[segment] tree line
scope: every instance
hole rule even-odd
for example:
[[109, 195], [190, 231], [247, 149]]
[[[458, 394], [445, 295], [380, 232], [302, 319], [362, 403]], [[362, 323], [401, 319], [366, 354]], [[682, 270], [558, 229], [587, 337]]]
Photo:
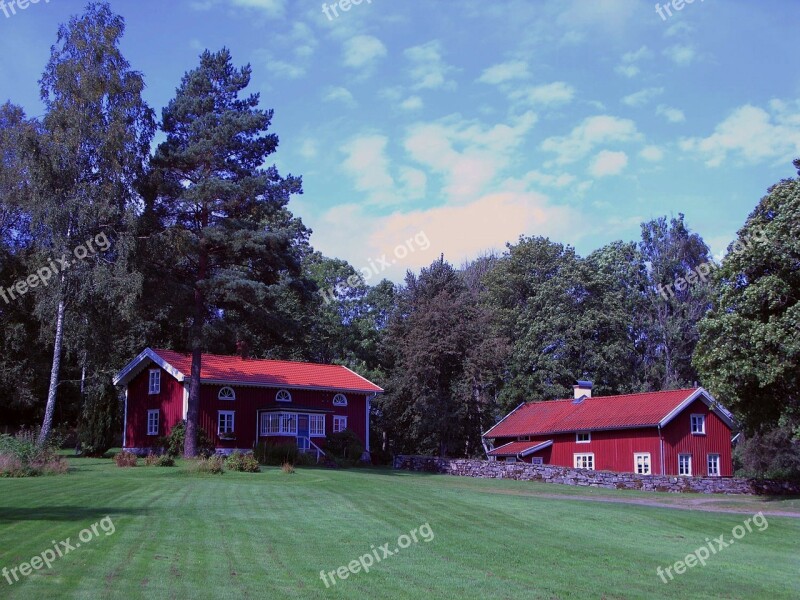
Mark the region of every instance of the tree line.
[[[247, 94], [251, 67], [236, 67], [228, 49], [201, 54], [198, 66], [184, 75], [160, 117], [142, 100], [145, 76], [131, 68], [119, 49], [126, 24], [106, 3], [95, 3], [60, 28], [40, 83], [45, 116], [34, 119], [9, 101], [0, 110], [0, 286], [22, 293], [0, 300], [0, 403], [6, 428], [40, 423], [43, 440], [57, 423], [78, 427], [85, 450], [97, 453], [120, 443], [122, 405], [110, 377], [146, 346], [172, 348], [193, 354], [185, 453], [194, 455], [202, 352], [232, 354], [244, 343], [253, 356], [345, 364], [382, 385], [387, 393], [375, 403], [373, 419], [379, 453], [416, 452], [469, 456], [482, 454], [481, 433], [522, 401], [567, 397], [576, 378], [593, 380], [598, 395], [705, 386], [733, 411], [747, 440], [743, 467], [760, 472], [800, 473], [800, 401], [798, 397], [800, 254], [800, 179], [787, 179], [773, 186], [746, 220], [721, 264], [681, 214], [643, 222], [638, 242], [613, 242], [582, 258], [572, 247], [541, 237], [521, 237], [500, 253], [490, 253], [456, 267], [442, 257], [397, 285], [385, 280], [370, 287], [347, 261], [324, 256], [311, 247], [311, 231], [288, 209], [292, 196], [302, 193], [302, 177], [282, 174], [268, 162], [279, 144], [258, 94]], [[44, 283], [34, 275], [65, 256], [72, 260]], [[109, 244], [78, 257], [77, 248], [101, 236]], [[335, 301], [325, 301], [319, 290], [338, 289]], [[164, 140], [153, 148], [157, 132]]]

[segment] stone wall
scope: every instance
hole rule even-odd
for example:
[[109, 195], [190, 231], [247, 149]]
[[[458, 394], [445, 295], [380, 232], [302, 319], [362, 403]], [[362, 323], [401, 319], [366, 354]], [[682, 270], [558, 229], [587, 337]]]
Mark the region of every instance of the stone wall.
[[435, 457], [398, 455], [394, 460], [394, 469], [400, 469], [440, 473], [461, 476], [520, 480], [614, 489], [627, 489], [664, 492], [777, 495], [800, 495], [800, 484], [787, 482], [738, 478], [661, 476], [577, 469], [548, 465], [534, 465], [520, 462], [512, 463], [471, 459], [448, 459]]

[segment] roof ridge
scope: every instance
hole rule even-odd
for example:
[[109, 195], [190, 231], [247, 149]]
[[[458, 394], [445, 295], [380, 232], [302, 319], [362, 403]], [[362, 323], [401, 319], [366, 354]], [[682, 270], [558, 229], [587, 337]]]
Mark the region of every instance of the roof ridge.
[[[680, 388], [672, 390], [664, 390], [645, 392], [637, 392], [625, 394], [619, 394], [603, 396], [597, 396], [587, 397], [584, 401], [588, 400], [622, 398], [634, 396], [661, 394], [680, 392], [693, 392], [700, 389], [701, 385], [696, 387], [688, 388]], [[525, 403], [525, 405], [561, 402], [574, 402], [575, 398], [558, 398], [560, 399], [546, 400], [532, 400]]]
[[[305, 361], [280, 359], [260, 358], [253, 358], [243, 359], [239, 356], [234, 354], [219, 354], [204, 352], [202, 354], [203, 357], [210, 357], [230, 359], [239, 359], [243, 362], [264, 362], [283, 363], [305, 365], [327, 367], [339, 367], [352, 371], [345, 366], [329, 363], [321, 363]], [[190, 358], [193, 354], [170, 349], [164, 349], [152, 348], [155, 353], [164, 352], [171, 352]]]

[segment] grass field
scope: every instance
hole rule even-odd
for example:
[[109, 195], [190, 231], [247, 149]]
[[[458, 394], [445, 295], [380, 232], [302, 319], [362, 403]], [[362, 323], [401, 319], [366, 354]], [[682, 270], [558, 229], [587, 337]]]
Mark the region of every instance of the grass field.
[[[75, 546], [83, 529], [87, 542], [12, 585], [0, 577], [0, 598], [160, 599], [165, 598], [497, 598], [800, 598], [800, 519], [775, 514], [800, 514], [799, 501], [631, 493], [512, 481], [482, 480], [374, 469], [338, 471], [300, 468], [293, 476], [272, 468], [258, 474], [195, 475], [185, 467], [118, 469], [111, 460], [73, 459], [71, 472], [65, 476], [0, 480], [0, 568], [11, 569], [67, 539]], [[730, 541], [733, 528], [761, 509], [767, 514], [768, 526], [763, 532], [756, 529], [665, 585], [655, 570], [669, 566], [721, 534]], [[333, 571], [370, 552], [382, 556], [381, 545], [398, 552], [326, 589], [319, 571]], [[434, 539], [426, 543], [420, 530], [406, 549], [398, 549], [398, 537], [428, 523]], [[743, 514], [681, 509], [702, 502], [706, 508], [738, 510]], [[676, 508], [631, 503], [653, 501]]]

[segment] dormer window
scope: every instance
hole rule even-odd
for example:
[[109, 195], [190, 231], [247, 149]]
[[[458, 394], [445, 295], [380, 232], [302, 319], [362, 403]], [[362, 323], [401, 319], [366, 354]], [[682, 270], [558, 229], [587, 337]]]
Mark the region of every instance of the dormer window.
[[576, 432], [576, 443], [591, 443], [591, 432]]
[[292, 400], [291, 394], [288, 390], [282, 389], [277, 392], [276, 397], [276, 402], [291, 402]]
[[236, 399], [235, 391], [231, 387], [227, 386], [221, 388], [218, 394], [218, 399], [226, 401], [232, 401]]
[[705, 435], [705, 415], [701, 414], [691, 414], [691, 433], [694, 435]]
[[149, 395], [160, 394], [160, 379], [161, 371], [158, 369], [154, 369], [149, 371]]
[[348, 406], [348, 401], [345, 395], [341, 394], [336, 394], [333, 399], [333, 406], [344, 407]]

